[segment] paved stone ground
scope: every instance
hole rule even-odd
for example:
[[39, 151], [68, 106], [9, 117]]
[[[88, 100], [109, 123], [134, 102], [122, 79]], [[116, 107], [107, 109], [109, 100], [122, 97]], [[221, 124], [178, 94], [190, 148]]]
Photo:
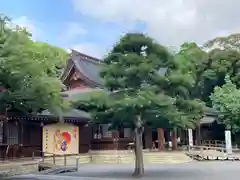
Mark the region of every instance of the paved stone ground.
[[[240, 162], [214, 161], [216, 162], [193, 162], [181, 164], [169, 164], [145, 165], [145, 176], [140, 180], [203, 180], [239, 180]], [[136, 179], [130, 176], [133, 170], [133, 165], [117, 165], [81, 165], [78, 172], [71, 173], [67, 174], [63, 174], [58, 176], [47, 176], [39, 178], [40, 179], [45, 180], [49, 179], [54, 180], [114, 180], [129, 180]], [[38, 176], [34, 175], [28, 178], [22, 178], [25, 180], [37, 180]], [[18, 179], [12, 178], [12, 180], [16, 180]]]
[[[173, 164], [145, 165], [145, 175], [143, 179], [150, 180], [156, 180], [154, 179], [163, 180], [209, 180], [235, 180], [239, 179], [240, 166], [239, 162], [216, 162], [195, 162], [180, 164]], [[111, 178], [127, 179], [131, 179], [131, 174], [133, 170], [133, 166], [119, 165], [112, 166], [108, 165], [109, 166], [80, 167], [79, 172], [75, 173], [72, 173], [72, 175], [80, 177], [99, 177], [113, 179]]]

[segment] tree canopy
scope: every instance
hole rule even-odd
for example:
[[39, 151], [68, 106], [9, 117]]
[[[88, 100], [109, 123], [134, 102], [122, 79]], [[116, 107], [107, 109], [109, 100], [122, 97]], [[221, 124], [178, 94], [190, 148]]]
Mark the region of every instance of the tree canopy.
[[180, 72], [179, 73], [185, 76], [184, 81], [188, 86], [186, 87], [191, 88], [189, 96], [200, 99], [206, 103], [210, 107], [213, 105], [209, 97], [213, 91], [215, 86], [221, 86], [225, 83], [224, 78], [228, 73], [233, 83], [239, 87], [239, 72], [240, 55], [238, 50], [227, 48], [212, 47], [209, 51], [205, 51], [204, 49], [199, 47], [194, 43], [185, 43], [180, 47], [180, 51], [176, 55], [176, 60], [178, 64]]
[[[125, 121], [131, 121], [138, 114], [149, 117], [144, 119], [144, 124], [162, 126], [171, 125], [185, 127], [194, 127], [202, 113], [202, 104], [188, 96], [180, 91], [184, 89], [185, 92], [190, 90], [191, 82], [187, 81], [183, 75], [179, 73], [179, 70], [172, 54], [168, 52], [166, 48], [154, 42], [152, 39], [141, 34], [126, 34], [112, 50], [108, 57], [105, 58], [103, 68], [101, 75], [105, 81], [105, 86], [112, 94], [108, 97], [94, 98], [87, 102], [81, 101], [77, 103], [79, 107], [90, 110], [93, 109], [94, 117], [100, 122], [100, 117], [97, 116], [105, 117], [103, 115], [116, 117], [114, 118], [101, 118], [105, 120], [110, 119], [117, 125], [122, 124], [123, 119], [128, 119]], [[131, 115], [131, 111], [133, 116], [124, 118], [125, 115]], [[121, 115], [116, 113], [121, 111]]]
[[207, 49], [216, 49], [227, 50], [231, 50], [240, 51], [240, 33], [236, 33], [232, 34], [229, 34], [231, 35], [221, 37], [217, 37], [213, 39], [206, 42], [203, 47]]
[[11, 111], [27, 113], [36, 113], [43, 109], [47, 109], [57, 114], [59, 110], [65, 107], [65, 103], [60, 94], [62, 87], [60, 80], [56, 77], [60, 74], [59, 68], [61, 68], [66, 60], [67, 54], [64, 50], [39, 42], [32, 41], [30, 35], [26, 30], [16, 26], [15, 27], [9, 26], [8, 18], [2, 16], [0, 21], [1, 25], [0, 38], [0, 84], [1, 88], [0, 99], [0, 108], [1, 112]]
[[65, 50], [46, 43], [35, 41], [37, 42], [32, 42], [32, 45], [30, 51], [29, 56], [30, 58], [32, 55], [32, 59], [36, 59], [35, 60], [40, 62], [42, 67], [44, 69], [48, 76], [52, 77], [56, 77], [59, 78], [64, 69], [66, 65], [66, 61], [67, 61], [69, 55], [68, 54]]

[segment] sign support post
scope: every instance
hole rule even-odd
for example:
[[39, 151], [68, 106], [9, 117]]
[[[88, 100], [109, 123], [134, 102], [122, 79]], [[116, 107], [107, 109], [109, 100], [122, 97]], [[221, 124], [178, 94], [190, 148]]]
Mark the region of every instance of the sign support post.
[[232, 154], [232, 148], [231, 135], [231, 131], [227, 130], [225, 132], [225, 137], [226, 151], [227, 154]]
[[192, 129], [188, 129], [188, 138], [189, 150], [190, 152], [190, 150], [193, 145], [193, 136]]

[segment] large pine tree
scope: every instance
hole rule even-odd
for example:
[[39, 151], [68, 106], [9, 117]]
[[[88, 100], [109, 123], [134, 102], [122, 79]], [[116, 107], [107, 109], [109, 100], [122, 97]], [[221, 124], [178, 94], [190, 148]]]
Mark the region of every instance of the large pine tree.
[[173, 88], [185, 89], [184, 92], [189, 90], [183, 80], [185, 77], [178, 73], [174, 57], [165, 47], [157, 43], [149, 37], [142, 34], [133, 34], [129, 33], [122, 37], [118, 43], [113, 48], [106, 58], [104, 59], [103, 68], [101, 75], [105, 82], [105, 88], [111, 93], [103, 94], [105, 93], [92, 94], [92, 101], [81, 101], [77, 102], [77, 106], [82, 109], [89, 110], [92, 114], [94, 121], [102, 123], [111, 123], [113, 127], [125, 126], [129, 127], [133, 127], [135, 134], [135, 156], [136, 156], [134, 176], [141, 177], [144, 173], [142, 147], [142, 135], [145, 125], [157, 127], [194, 127], [196, 122], [202, 114], [202, 105], [197, 101], [187, 98], [177, 90], [173, 92]]

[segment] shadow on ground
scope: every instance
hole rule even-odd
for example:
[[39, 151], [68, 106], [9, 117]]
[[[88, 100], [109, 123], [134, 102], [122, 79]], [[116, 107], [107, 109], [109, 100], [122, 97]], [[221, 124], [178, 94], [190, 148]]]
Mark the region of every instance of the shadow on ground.
[[[239, 175], [240, 166], [240, 162], [221, 162], [195, 162], [180, 164], [169, 164], [145, 165], [145, 176], [141, 179], [152, 180], [150, 179], [169, 180], [203, 180], [207, 179], [216, 180], [237, 180]], [[102, 179], [100, 178], [115, 179], [136, 179], [131, 176], [133, 171], [134, 167], [130, 165], [100, 165], [90, 166], [86, 165], [79, 168], [78, 172], [63, 174], [63, 176], [88, 177], [92, 177], [93, 179], [97, 178]]]

